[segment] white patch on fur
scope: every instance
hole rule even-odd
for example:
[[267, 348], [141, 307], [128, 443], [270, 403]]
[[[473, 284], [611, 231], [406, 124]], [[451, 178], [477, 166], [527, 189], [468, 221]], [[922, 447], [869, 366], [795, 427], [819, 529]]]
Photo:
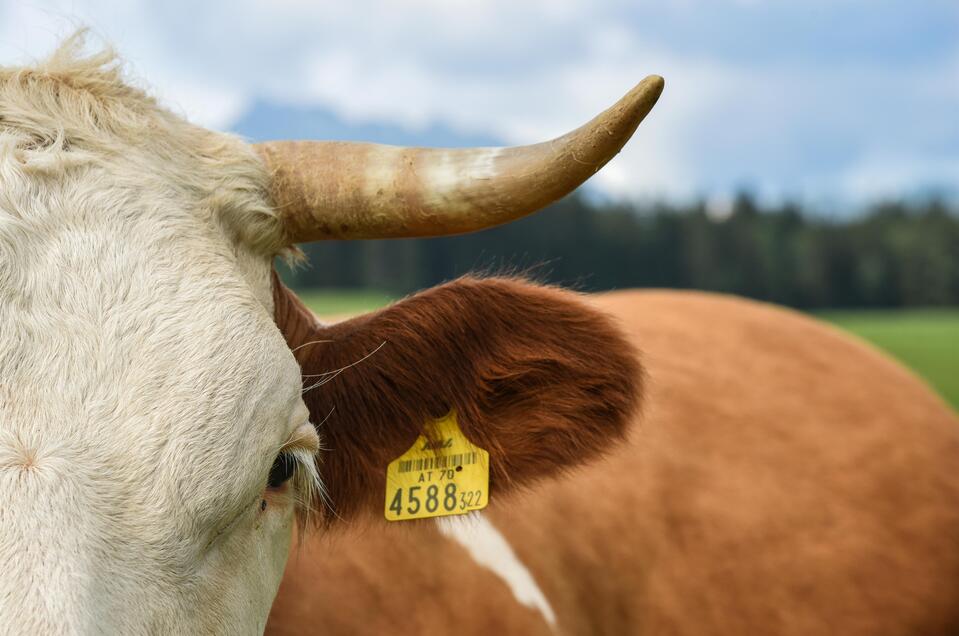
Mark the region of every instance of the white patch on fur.
[[443, 535], [458, 543], [467, 551], [477, 564], [493, 572], [507, 584], [517, 601], [526, 606], [539, 611], [550, 626], [555, 627], [556, 619], [554, 611], [530, 572], [518, 558], [505, 538], [481, 512], [466, 516], [447, 517], [437, 519], [437, 527]]

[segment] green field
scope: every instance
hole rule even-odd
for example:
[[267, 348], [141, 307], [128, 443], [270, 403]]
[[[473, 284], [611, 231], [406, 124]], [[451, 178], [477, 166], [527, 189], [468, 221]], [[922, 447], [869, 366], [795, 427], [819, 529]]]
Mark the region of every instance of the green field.
[[296, 292], [312, 311], [322, 316], [333, 316], [359, 313], [369, 311], [387, 304], [393, 299], [387, 294], [376, 290], [356, 289], [315, 289]]
[[[955, 407], [959, 410], [959, 309], [929, 310], [819, 312], [818, 316], [850, 331], [884, 349], [917, 371]], [[387, 293], [372, 290], [315, 290], [302, 293], [301, 297], [317, 313], [323, 315], [342, 315], [367, 311], [387, 304], [391, 299]]]

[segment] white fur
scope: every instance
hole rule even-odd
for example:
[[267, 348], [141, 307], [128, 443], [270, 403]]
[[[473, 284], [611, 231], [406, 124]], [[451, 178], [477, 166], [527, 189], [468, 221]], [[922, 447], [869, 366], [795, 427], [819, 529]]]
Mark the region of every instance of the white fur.
[[530, 572], [518, 558], [506, 539], [482, 513], [475, 513], [467, 516], [448, 517], [437, 519], [437, 526], [442, 534], [461, 545], [470, 555], [477, 564], [491, 571], [504, 581], [518, 602], [539, 612], [551, 627], [555, 627], [556, 621], [555, 614], [550, 604]]
[[265, 194], [265, 172], [248, 146], [235, 139], [196, 128], [159, 109], [150, 98], [123, 83], [109, 54], [80, 60], [75, 39], [46, 62], [33, 69], [0, 69], [0, 632], [50, 634], [236, 634], [261, 632], [284, 568], [293, 520], [293, 504], [276, 499], [261, 511], [266, 476], [277, 449], [303, 421], [299, 370], [272, 318], [268, 268], [281, 237]]

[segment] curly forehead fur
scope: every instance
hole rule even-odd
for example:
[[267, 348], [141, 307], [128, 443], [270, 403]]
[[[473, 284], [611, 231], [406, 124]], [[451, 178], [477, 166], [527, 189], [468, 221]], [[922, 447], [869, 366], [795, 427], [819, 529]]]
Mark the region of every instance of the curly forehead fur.
[[89, 55], [83, 54], [85, 34], [82, 30], [66, 40], [49, 58], [29, 67], [0, 67], [0, 173], [5, 185], [18, 178], [36, 183], [106, 166], [110, 167], [112, 185], [123, 186], [126, 173], [141, 191], [146, 174], [152, 176], [158, 199], [187, 196], [195, 200], [197, 212], [259, 250], [273, 253], [284, 245], [282, 231], [266, 196], [267, 175], [251, 147], [236, 138], [197, 127], [164, 109], [151, 96], [126, 82], [117, 56], [109, 49]]

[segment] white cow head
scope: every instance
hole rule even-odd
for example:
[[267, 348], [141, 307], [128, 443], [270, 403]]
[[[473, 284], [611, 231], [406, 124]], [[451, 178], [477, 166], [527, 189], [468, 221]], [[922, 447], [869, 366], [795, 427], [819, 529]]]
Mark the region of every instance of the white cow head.
[[[429, 235], [477, 230], [529, 212], [568, 192], [616, 153], [658, 97], [662, 80], [650, 78], [593, 123], [550, 144], [514, 149], [442, 151], [365, 145], [280, 142], [253, 147], [233, 137], [195, 128], [124, 82], [109, 53], [84, 59], [76, 36], [45, 62], [33, 68], [0, 68], [0, 626], [16, 633], [241, 633], [262, 631], [283, 572], [294, 523], [316, 506], [318, 435], [302, 398], [301, 367], [290, 344], [322, 339], [321, 327], [302, 316], [276, 327], [272, 259], [304, 240]], [[383, 495], [346, 474], [352, 462], [340, 455], [337, 474], [319, 471], [344, 512]], [[396, 327], [416, 318], [402, 302], [388, 312], [384, 333], [384, 352], [405, 337]], [[362, 384], [330, 394], [344, 419], [363, 409]], [[517, 283], [511, 301], [491, 298], [490, 312], [526, 307], [524, 287]], [[581, 307], [557, 290], [539, 291], [540, 307]], [[343, 452], [362, 453], [364, 441], [341, 435]], [[609, 364], [608, 352], [586, 338], [598, 357], [591, 366]], [[465, 383], [458, 396], [433, 396], [441, 403], [462, 405]], [[433, 354], [440, 357], [457, 343], [439, 338]], [[535, 318], [529, 329], [549, 329], [551, 317]], [[493, 461], [508, 467], [509, 451], [500, 451]], [[485, 319], [471, 321], [474, 332], [489, 328]], [[538, 378], [535, 391], [549, 390], [549, 378]], [[383, 388], [377, 400], [403, 399]], [[512, 345], [501, 338], [489, 355]], [[415, 436], [418, 421], [400, 426]], [[617, 339], [602, 323], [599, 335]], [[626, 360], [612, 371], [633, 370]]]

